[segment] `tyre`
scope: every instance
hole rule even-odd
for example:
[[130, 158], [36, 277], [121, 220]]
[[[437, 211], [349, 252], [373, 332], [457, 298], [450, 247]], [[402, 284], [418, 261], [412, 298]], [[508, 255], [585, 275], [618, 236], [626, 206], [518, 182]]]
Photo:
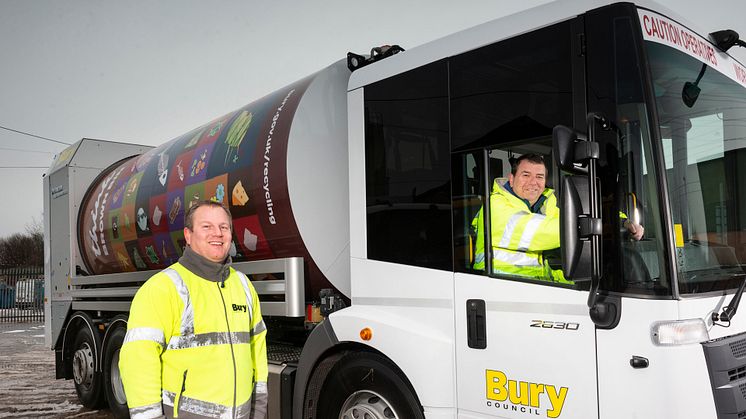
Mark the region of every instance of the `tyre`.
[[92, 409], [102, 407], [104, 400], [102, 389], [102, 373], [95, 371], [95, 362], [97, 356], [96, 349], [100, 347], [98, 336], [93, 337], [91, 329], [83, 325], [78, 331], [74, 340], [73, 367], [73, 376], [77, 395], [83, 406]]
[[351, 352], [340, 358], [328, 373], [321, 389], [323, 397], [319, 397], [310, 416], [314, 418], [328, 418], [351, 419], [361, 418], [380, 419], [424, 419], [422, 408], [410, 385], [396, 366], [386, 358], [378, 354], [363, 352]]
[[110, 332], [105, 344], [102, 369], [103, 371], [103, 383], [105, 395], [108, 405], [115, 417], [121, 419], [130, 417], [119, 369], [119, 355], [126, 333], [126, 327], [116, 326]]

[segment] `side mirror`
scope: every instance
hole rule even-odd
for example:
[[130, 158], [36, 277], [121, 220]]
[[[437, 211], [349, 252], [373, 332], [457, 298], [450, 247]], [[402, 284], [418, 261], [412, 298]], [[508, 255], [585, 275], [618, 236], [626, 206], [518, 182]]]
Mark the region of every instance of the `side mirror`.
[[588, 176], [581, 175], [569, 176], [562, 176], [561, 190], [559, 203], [560, 209], [560, 230], [562, 265], [562, 269], [566, 277], [577, 283], [591, 280], [592, 257], [590, 243], [582, 240], [584, 235], [580, 224], [585, 218], [581, 218], [588, 206]]
[[587, 238], [596, 233], [600, 234], [600, 220], [589, 217], [591, 205], [590, 175], [588, 171], [591, 159], [597, 159], [599, 155], [597, 143], [588, 142], [587, 136], [566, 126], [558, 125], [553, 128], [553, 151], [555, 162], [562, 172], [559, 197], [562, 270], [566, 276], [576, 282], [588, 281], [592, 279], [593, 256], [591, 250], [591, 243]]
[[736, 31], [732, 30], [721, 30], [709, 34], [710, 38], [716, 45], [721, 51], [725, 52], [733, 46], [736, 45], [743, 47], [746, 47], [746, 43], [745, 43], [739, 39], [739, 35]]
[[563, 125], [556, 125], [553, 130], [553, 151], [555, 162], [560, 170], [574, 174], [584, 174], [588, 173], [588, 159], [597, 159], [599, 155], [597, 144], [590, 142], [585, 134], [581, 133]]
[[590, 113], [587, 117], [589, 134], [587, 137], [567, 127], [557, 125], [553, 131], [553, 147], [556, 163], [562, 171], [561, 191], [559, 196], [560, 214], [560, 233], [563, 270], [567, 278], [577, 283], [590, 281], [590, 290], [588, 298], [589, 315], [597, 328], [608, 329], [615, 327], [618, 323], [621, 311], [620, 301], [612, 299], [608, 301], [598, 294], [602, 268], [602, 255], [601, 246], [602, 224], [600, 214], [600, 187], [596, 174], [596, 161], [600, 156], [599, 144], [595, 141], [597, 127], [606, 130], [618, 130], [600, 114]]
[[576, 170], [574, 154], [575, 152], [575, 145], [578, 141], [582, 140], [584, 136], [571, 128], [561, 125], [556, 125], [553, 130], [553, 152], [556, 165], [558, 166], [560, 170], [568, 172], [573, 172]]
[[687, 81], [684, 85], [682, 92], [682, 100], [686, 106], [690, 108], [694, 106], [695, 102], [696, 102], [701, 91], [697, 84]]
[[701, 89], [698, 85], [702, 78], [707, 68], [707, 64], [703, 64], [697, 78], [694, 82], [685, 82], [684, 86], [682, 90], [682, 100], [687, 107], [692, 108], [697, 100], [701, 91]]

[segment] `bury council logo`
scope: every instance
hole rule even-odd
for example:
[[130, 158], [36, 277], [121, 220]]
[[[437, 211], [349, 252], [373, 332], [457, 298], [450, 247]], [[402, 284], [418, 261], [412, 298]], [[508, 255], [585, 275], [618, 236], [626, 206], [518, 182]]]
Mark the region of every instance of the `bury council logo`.
[[509, 379], [505, 372], [487, 369], [485, 373], [486, 385], [486, 404], [488, 408], [504, 410], [540, 416], [544, 414], [549, 418], [556, 418], [560, 417], [569, 389], [568, 387], [562, 387], [544, 383], [539, 383]]

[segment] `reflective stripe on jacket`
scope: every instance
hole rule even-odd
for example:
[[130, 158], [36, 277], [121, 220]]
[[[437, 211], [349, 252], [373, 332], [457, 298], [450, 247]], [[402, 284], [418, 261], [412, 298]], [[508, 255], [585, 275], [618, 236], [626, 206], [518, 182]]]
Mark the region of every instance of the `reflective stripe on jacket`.
[[[197, 276], [177, 263], [151, 277], [138, 291], [132, 303], [127, 332], [120, 354], [119, 366], [132, 419], [157, 417], [164, 414], [168, 417], [200, 417], [261, 418], [266, 413], [267, 383], [266, 329], [260, 311], [258, 296], [247, 277], [231, 268], [224, 285]], [[252, 404], [264, 403], [252, 412]]]
[[[543, 191], [544, 200], [537, 213], [532, 213], [526, 203], [505, 188], [506, 179], [496, 179], [490, 196], [491, 220], [492, 267], [494, 273], [503, 273], [568, 283], [560, 270], [554, 271], [543, 260], [542, 251], [558, 248], [560, 244], [559, 237], [559, 211], [554, 191], [548, 188]], [[483, 214], [481, 209], [471, 224], [477, 232], [473, 269], [483, 270], [485, 266], [484, 237], [482, 233], [484, 225]]]

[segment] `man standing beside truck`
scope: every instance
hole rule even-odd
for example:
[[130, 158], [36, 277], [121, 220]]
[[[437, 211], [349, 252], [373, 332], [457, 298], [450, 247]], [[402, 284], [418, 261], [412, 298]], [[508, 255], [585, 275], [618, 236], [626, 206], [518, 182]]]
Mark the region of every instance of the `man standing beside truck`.
[[131, 418], [184, 417], [206, 417], [265, 418], [267, 408], [267, 381], [266, 328], [261, 316], [258, 296], [246, 275], [231, 268], [229, 252], [232, 241], [232, 219], [228, 209], [215, 201], [198, 201], [186, 211], [184, 234], [187, 245], [179, 261], [150, 278], [138, 291], [132, 303], [125, 340], [121, 349], [119, 365]]

